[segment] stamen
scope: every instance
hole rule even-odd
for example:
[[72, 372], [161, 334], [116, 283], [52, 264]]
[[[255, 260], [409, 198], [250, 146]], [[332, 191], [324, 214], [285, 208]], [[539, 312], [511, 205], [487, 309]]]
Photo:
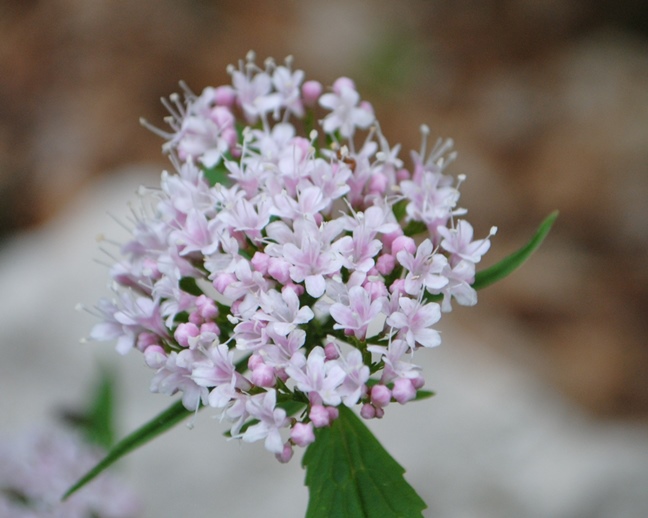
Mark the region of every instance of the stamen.
[[171, 139], [174, 135], [171, 133], [166, 132], [156, 127], [151, 124], [144, 118], [140, 118], [139, 121], [141, 125], [153, 133], [160, 137], [164, 139]]
[[422, 137], [422, 141], [420, 151], [420, 157], [421, 161], [425, 162], [425, 156], [427, 145], [428, 138], [430, 133], [430, 128], [425, 124], [420, 125], [420, 130]]

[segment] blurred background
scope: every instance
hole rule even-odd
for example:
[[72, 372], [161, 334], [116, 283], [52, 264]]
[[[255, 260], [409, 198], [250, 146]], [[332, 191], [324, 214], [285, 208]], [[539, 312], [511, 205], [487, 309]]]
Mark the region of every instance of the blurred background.
[[[140, 115], [161, 128], [166, 113], [158, 99], [178, 90], [182, 79], [195, 91], [230, 82], [224, 69], [254, 48], [259, 60], [294, 55], [296, 67], [327, 85], [342, 74], [354, 78], [363, 98], [371, 101], [388, 141], [403, 144], [402, 158], [420, 145], [419, 125], [428, 123], [433, 137], [453, 137], [459, 156], [449, 171], [468, 176], [461, 197], [480, 236], [499, 226], [487, 265], [521, 245], [550, 211], [560, 209], [559, 221], [540, 251], [516, 275], [481, 293], [479, 306], [453, 312], [442, 346], [459, 350], [456, 361], [441, 354], [432, 360], [442, 386], [445, 372], [452, 372], [443, 391], [430, 375], [427, 384], [441, 394], [472, 397], [454, 385], [468, 384], [483, 400], [450, 399], [449, 407], [473, 413], [473, 420], [455, 421], [448, 409], [439, 440], [449, 440], [458, 426], [488, 429], [488, 418], [509, 405], [506, 390], [548, 395], [556, 425], [552, 441], [561, 441], [575, 430], [615, 430], [611, 448], [622, 448], [629, 460], [608, 478], [648, 490], [648, 249], [648, 3], [640, 0], [498, 0], [445, 2], [416, 0], [250, 1], [169, 0], [128, 2], [104, 0], [0, 0], [0, 276], [2, 283], [2, 407], [7, 429], [45, 410], [44, 390], [74, 402], [92, 375], [93, 353], [74, 344], [65, 363], [56, 352], [59, 343], [84, 335], [94, 321], [72, 313], [74, 302], [93, 303], [105, 290], [105, 269], [83, 266], [95, 256], [94, 236], [102, 231], [115, 236], [114, 224], [104, 213], [122, 211], [139, 183], [153, 184], [168, 163], [161, 153], [161, 140], [138, 125]], [[580, 451], [578, 470], [566, 467], [569, 447], [530, 479], [568, 473], [555, 488], [504, 490], [489, 478], [513, 479], [519, 457], [491, 451], [493, 466], [506, 464], [512, 471], [476, 471], [474, 507], [458, 498], [437, 505], [435, 516], [647, 516], [646, 499], [612, 498], [634, 502], [627, 514], [587, 504], [587, 499], [602, 494], [597, 484], [578, 490], [598, 464], [586, 464], [603, 443], [589, 450]], [[412, 482], [423, 493], [428, 475], [453, 494], [466, 494], [466, 481], [450, 459], [434, 467], [437, 453], [429, 454], [427, 469], [413, 467]], [[124, 382], [124, 432], [169, 403], [159, 397], [140, 402], [146, 413], [128, 407], [134, 391], [146, 391], [148, 375], [128, 372], [140, 380]], [[504, 430], [537, 426], [536, 398], [529, 396]], [[552, 510], [537, 503], [560, 495], [577, 502]], [[284, 487], [300, 486], [302, 474], [295, 463]], [[306, 497], [302, 488], [292, 513], [299, 517]], [[153, 462], [160, 466], [174, 443], [169, 441]], [[248, 516], [243, 508], [231, 507], [223, 516]], [[384, 429], [385, 442], [397, 440], [397, 430]], [[437, 397], [424, 408], [435, 419]], [[580, 423], [566, 432], [560, 426], [576, 419]], [[157, 481], [142, 489], [156, 496]], [[585, 435], [573, 434], [574, 444], [583, 444]], [[275, 497], [284, 516], [286, 499]], [[430, 488], [429, 499], [445, 500]], [[468, 434], [455, 453], [472, 441]]]

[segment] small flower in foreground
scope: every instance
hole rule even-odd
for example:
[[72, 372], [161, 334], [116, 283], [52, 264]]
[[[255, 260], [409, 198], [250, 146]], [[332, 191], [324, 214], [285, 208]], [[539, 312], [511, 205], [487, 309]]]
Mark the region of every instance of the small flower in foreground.
[[50, 428], [37, 431], [31, 431], [14, 439], [3, 439], [0, 443], [0, 516], [10, 518], [87, 518], [91, 516], [98, 518], [133, 518], [140, 514], [140, 506], [133, 493], [110, 474], [105, 474], [64, 502], [60, 501], [61, 495], [100, 459], [103, 452], [84, 443], [78, 435], [59, 429]]
[[391, 401], [403, 404], [415, 398], [425, 379], [413, 359], [420, 349], [438, 346], [442, 338], [436, 327], [443, 313], [452, 310], [452, 304], [473, 305], [478, 300], [474, 288], [475, 265], [488, 250], [494, 230], [484, 239], [473, 240], [473, 229], [458, 204], [460, 182], [445, 172], [455, 157], [450, 140], [441, 140], [427, 153], [428, 128], [422, 127], [423, 143], [409, 170], [398, 156], [401, 144], [391, 145], [383, 134], [370, 104], [362, 99], [352, 79], [339, 77], [328, 90], [292, 67], [292, 58], [280, 66], [268, 59], [262, 69], [251, 55], [229, 70], [233, 83], [194, 94], [185, 87], [184, 102], [177, 94], [164, 103], [171, 112], [170, 133], [151, 128], [166, 139], [163, 150], [171, 155], [177, 174], [162, 173], [161, 189], [135, 219], [132, 239], [121, 248], [122, 257], [112, 269], [116, 300], [100, 300], [95, 311], [101, 320], [89, 334], [94, 340], [116, 340], [119, 354], [135, 349], [143, 352], [146, 364], [155, 371], [150, 390], [168, 395], [181, 393], [184, 406], [193, 411], [203, 404], [216, 410], [231, 425], [230, 435], [246, 442], [261, 441], [283, 463], [291, 459], [295, 446], [304, 447], [316, 440], [315, 429], [328, 426], [338, 418], [340, 405], [360, 408], [360, 416], [380, 419]]

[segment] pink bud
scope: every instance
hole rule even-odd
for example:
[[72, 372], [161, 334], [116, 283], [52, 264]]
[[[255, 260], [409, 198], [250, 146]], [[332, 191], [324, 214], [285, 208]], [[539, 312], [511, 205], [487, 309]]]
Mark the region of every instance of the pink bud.
[[235, 129], [231, 128], [225, 128], [221, 133], [221, 137], [228, 145], [230, 151], [234, 151], [236, 148], [235, 146], [237, 142], [238, 135]]
[[154, 369], [158, 369], [164, 366], [166, 362], [167, 356], [164, 350], [161, 346], [157, 345], [150, 345], [144, 352], [144, 359], [147, 366]]
[[391, 251], [392, 255], [396, 256], [401, 250], [405, 250], [410, 254], [414, 254], [416, 251], [416, 243], [411, 237], [402, 235], [398, 237], [392, 242]]
[[279, 282], [285, 284], [290, 278], [289, 270], [291, 265], [286, 261], [282, 259], [278, 258], [270, 258], [268, 266], [268, 274]]
[[275, 454], [275, 456], [279, 462], [284, 463], [286, 463], [290, 461], [293, 455], [293, 450], [292, 445], [288, 442], [286, 442], [283, 448], [282, 452]]
[[375, 418], [376, 410], [373, 405], [369, 404], [370, 403], [366, 403], [361, 407], [360, 414], [364, 419], [371, 419]]
[[148, 347], [152, 345], [159, 345], [159, 340], [158, 336], [153, 333], [142, 332], [138, 335], [137, 340], [137, 350], [144, 351]]
[[270, 258], [267, 254], [257, 251], [254, 255], [250, 261], [255, 270], [263, 274], [267, 273]]
[[405, 293], [405, 280], [403, 279], [397, 279], [391, 284], [390, 289], [390, 293], [392, 293], [392, 296], [396, 296], [397, 294], [401, 294]]
[[400, 404], [404, 404], [409, 401], [415, 398], [416, 394], [416, 390], [410, 380], [406, 378], [400, 378], [395, 381], [393, 391], [392, 389], [392, 394], [395, 400], [399, 402]]
[[359, 108], [373, 115], [374, 114], [374, 110], [372, 104], [368, 101], [364, 100], [359, 103]]
[[340, 95], [343, 89], [349, 88], [353, 90], [357, 90], [354, 81], [349, 78], [345, 77], [339, 77], [333, 84], [333, 90], [335, 94]]
[[339, 410], [335, 407], [328, 406], [330, 407], [326, 407], [326, 409], [329, 415], [329, 421], [331, 422], [335, 420], [339, 417]]
[[219, 273], [216, 277], [213, 282], [214, 287], [219, 293], [223, 294], [225, 290], [229, 284], [235, 281], [235, 277], [231, 274], [223, 273]]
[[381, 407], [385, 407], [390, 403], [392, 395], [390, 390], [387, 386], [380, 384], [376, 384], [371, 389], [371, 400], [374, 405]]
[[203, 319], [199, 312], [199, 310], [195, 310], [190, 313], [189, 316], [188, 321], [198, 326], [199, 324], [200, 326], [203, 321]]
[[231, 107], [235, 100], [236, 96], [235, 92], [233, 88], [229, 86], [222, 86], [215, 89], [214, 96], [215, 102], [219, 105]]
[[388, 184], [388, 180], [386, 176], [381, 173], [377, 173], [372, 176], [369, 185], [369, 191], [373, 194], [383, 194], [386, 190]]
[[389, 254], [382, 254], [378, 259], [376, 263], [376, 270], [383, 275], [389, 275], [393, 271], [396, 262], [394, 256]]
[[258, 386], [269, 388], [274, 386], [275, 382], [275, 376], [273, 368], [265, 364], [258, 364], [252, 372], [251, 379], [252, 383]]
[[205, 295], [200, 295], [196, 300], [196, 305], [199, 311], [203, 317], [207, 320], [215, 318], [218, 314], [218, 310], [214, 301], [210, 298]]
[[291, 430], [290, 435], [291, 438], [295, 444], [301, 447], [305, 447], [315, 441], [315, 437], [312, 423], [305, 423], [297, 422]]
[[188, 322], [190, 323], [183, 323], [179, 324], [174, 333], [174, 336], [179, 345], [185, 347], [189, 347], [189, 339], [197, 336], [201, 333], [199, 329], [194, 323]]
[[312, 405], [311, 409], [309, 413], [309, 417], [316, 428], [324, 427], [329, 425], [330, 421], [330, 417], [329, 413], [325, 407], [321, 405]]
[[[392, 245], [393, 241], [400, 236], [404, 234], [401, 228], [398, 228], [397, 230], [391, 233], [383, 235], [382, 240], [383, 246], [384, 244], [383, 252], [390, 252]], [[392, 251], [392, 255], [394, 255]]]
[[325, 357], [328, 360], [333, 360], [338, 359], [340, 355], [337, 347], [334, 343], [330, 342], [324, 347]]
[[384, 416], [384, 409], [381, 407], [376, 407], [375, 410], [375, 418], [380, 419]]
[[248, 369], [253, 370], [264, 363], [263, 358], [258, 354], [252, 354], [248, 360]]
[[218, 335], [220, 335], [220, 330], [216, 323], [212, 322], [208, 322], [203, 324], [200, 326], [200, 334], [208, 333], [212, 333]]
[[372, 281], [366, 282], [363, 286], [369, 294], [372, 302], [383, 296], [387, 296], [388, 292], [386, 287], [383, 281], [379, 280], [380, 281]]
[[288, 374], [286, 373], [284, 369], [277, 369], [275, 372], [275, 376], [280, 379], [284, 382], [286, 382], [289, 378]]
[[323, 89], [322, 84], [317, 81], [310, 80], [305, 82], [302, 86], [302, 93], [303, 101], [305, 105], [310, 106], [314, 105], [322, 93]]
[[398, 169], [396, 176], [399, 182], [410, 179], [410, 174], [408, 170], [406, 169], [400, 169], [399, 171]]
[[305, 290], [303, 285], [297, 284], [291, 281], [288, 281], [282, 289], [282, 293], [284, 293], [284, 290], [290, 289], [291, 290], [299, 297], [303, 294]]
[[425, 383], [425, 381], [423, 377], [419, 376], [418, 377], [412, 378], [410, 380], [415, 389], [419, 389], [423, 387]]

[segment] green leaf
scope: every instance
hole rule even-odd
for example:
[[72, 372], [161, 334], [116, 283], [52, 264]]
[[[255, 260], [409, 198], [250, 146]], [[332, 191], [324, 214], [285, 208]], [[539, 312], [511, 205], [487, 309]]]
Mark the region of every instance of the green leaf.
[[229, 178], [229, 172], [222, 161], [215, 166], [211, 168], [204, 168], [203, 171], [205, 177], [210, 185], [213, 186], [217, 184], [229, 185], [231, 182]]
[[506, 277], [522, 265], [533, 253], [541, 244], [548, 234], [558, 215], [558, 211], [554, 211], [542, 222], [535, 234], [527, 244], [498, 263], [476, 274], [475, 281], [472, 286], [476, 290], [482, 289]]
[[114, 405], [115, 377], [113, 369], [101, 364], [97, 382], [89, 392], [89, 399], [83, 410], [70, 409], [64, 408], [60, 410], [60, 418], [68, 425], [77, 429], [84, 437], [87, 442], [98, 445], [103, 449], [108, 449], [113, 445], [114, 437]]
[[179, 281], [179, 286], [181, 290], [192, 295], [197, 296], [203, 295], [203, 291], [198, 285], [194, 277], [182, 277]]
[[436, 394], [435, 392], [426, 390], [417, 390], [416, 397], [412, 400], [414, 401], [419, 401], [427, 399], [435, 396]]
[[305, 482], [309, 489], [309, 501], [306, 518], [374, 517], [378, 518], [422, 516], [422, 510], [426, 508], [425, 503], [403, 477], [405, 470], [394, 460], [362, 422], [350, 409], [341, 404], [339, 417], [329, 427], [316, 430], [316, 441], [310, 445], [304, 455], [302, 463], [306, 470]]
[[115, 433], [114, 426], [114, 421], [115, 377], [113, 369], [106, 366], [102, 366], [99, 381], [94, 391], [93, 397], [87, 413], [87, 423], [85, 429], [85, 434], [89, 441], [102, 447], [108, 449], [113, 446]]
[[122, 457], [166, 431], [193, 413], [184, 407], [181, 400], [179, 400], [154, 418], [116, 444], [108, 453], [106, 457], [87, 473], [63, 495], [62, 500], [66, 499]]

